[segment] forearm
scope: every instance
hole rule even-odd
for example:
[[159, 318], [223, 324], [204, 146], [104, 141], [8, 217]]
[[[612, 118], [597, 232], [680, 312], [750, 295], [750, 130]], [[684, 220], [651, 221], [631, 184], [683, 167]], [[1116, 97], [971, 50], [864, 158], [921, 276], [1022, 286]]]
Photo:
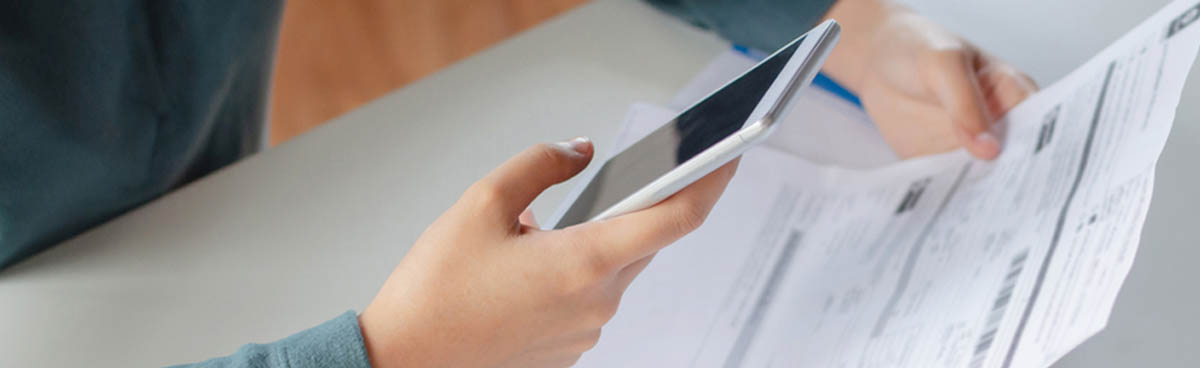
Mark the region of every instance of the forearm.
[[651, 4], [662, 10], [683, 20], [703, 28], [709, 29], [734, 43], [765, 51], [772, 51], [780, 47], [820, 22], [823, 15], [827, 13], [836, 0], [646, 0]]
[[646, 0], [666, 12], [698, 26], [714, 31], [733, 42], [765, 51], [772, 51], [824, 19], [835, 19], [843, 26], [839, 44], [823, 68], [831, 76], [851, 89], [858, 91], [861, 87], [864, 66], [879, 30], [894, 16], [910, 12], [907, 8], [888, 0], [752, 0], [741, 2], [733, 2], [717, 0]]

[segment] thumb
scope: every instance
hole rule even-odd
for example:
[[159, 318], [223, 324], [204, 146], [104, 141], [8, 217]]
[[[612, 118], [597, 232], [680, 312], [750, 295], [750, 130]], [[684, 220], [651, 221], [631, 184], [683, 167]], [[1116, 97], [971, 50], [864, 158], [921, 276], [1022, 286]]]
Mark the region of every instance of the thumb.
[[961, 144], [974, 156], [984, 159], [993, 159], [1000, 153], [1000, 145], [994, 134], [989, 131], [992, 123], [974, 68], [972, 59], [978, 56], [967, 50], [941, 51], [928, 65], [933, 68], [926, 70], [925, 79], [939, 102], [947, 112]]
[[550, 144], [538, 144], [526, 149], [502, 164], [470, 188], [463, 197], [478, 205], [477, 209], [488, 212], [488, 218], [498, 219], [507, 226], [517, 221], [518, 216], [542, 192], [549, 187], [573, 177], [585, 168], [591, 159], [594, 150], [590, 141], [583, 136], [566, 141]]

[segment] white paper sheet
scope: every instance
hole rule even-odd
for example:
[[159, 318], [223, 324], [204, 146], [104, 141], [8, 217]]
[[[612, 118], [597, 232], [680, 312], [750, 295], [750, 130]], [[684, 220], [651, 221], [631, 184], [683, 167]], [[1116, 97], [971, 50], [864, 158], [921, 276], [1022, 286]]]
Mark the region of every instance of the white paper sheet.
[[[857, 155], [851, 150], [812, 153], [796, 143], [806, 130], [747, 152], [733, 182], [702, 228], [662, 251], [626, 293], [620, 311], [606, 327], [599, 345], [579, 362], [584, 367], [650, 366], [955, 367], [1046, 367], [1104, 327], [1120, 286], [1132, 265], [1153, 187], [1154, 167], [1169, 132], [1186, 75], [1200, 47], [1200, 26], [1187, 27], [1200, 13], [1196, 0], [1172, 3], [1070, 75], [1019, 105], [1004, 120], [1008, 128], [1004, 153], [992, 163], [973, 160], [961, 151], [862, 170], [828, 166], [843, 160], [852, 168], [886, 164], [886, 155]], [[670, 118], [676, 110], [640, 105], [631, 110], [620, 140], [628, 144]], [[804, 118], [823, 121], [839, 120], [814, 113]], [[797, 97], [816, 102], [814, 91]]]

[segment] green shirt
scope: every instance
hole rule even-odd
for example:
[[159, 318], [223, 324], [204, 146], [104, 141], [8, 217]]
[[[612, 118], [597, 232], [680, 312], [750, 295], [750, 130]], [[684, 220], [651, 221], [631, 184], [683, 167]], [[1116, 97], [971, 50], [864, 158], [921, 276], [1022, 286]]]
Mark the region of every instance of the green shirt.
[[267, 92], [282, 6], [279, 0], [226, 1], [128, 0], [0, 0], [0, 270], [185, 183], [253, 153], [262, 145]]
[[[281, 0], [0, 0], [0, 270], [119, 214], [257, 151], [264, 141], [263, 128], [270, 76], [282, 6]], [[660, 9], [700, 27], [711, 29], [738, 44], [762, 50], [774, 50], [818, 22], [835, 0], [647, 0]], [[330, 321], [273, 343], [246, 345], [230, 356], [194, 364], [215, 367], [369, 367], [355, 313], [349, 312]]]

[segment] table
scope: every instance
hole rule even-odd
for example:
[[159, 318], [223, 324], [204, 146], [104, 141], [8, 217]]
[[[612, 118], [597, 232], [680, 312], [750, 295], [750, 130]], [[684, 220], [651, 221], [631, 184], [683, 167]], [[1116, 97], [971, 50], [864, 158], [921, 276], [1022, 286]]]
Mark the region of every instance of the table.
[[[727, 44], [717, 37], [695, 30], [632, 0], [598, 0], [367, 105], [279, 147], [254, 156], [100, 226], [0, 274], [0, 367], [148, 366], [193, 361], [231, 353], [244, 342], [269, 342], [326, 320], [346, 310], [363, 308], [418, 234], [471, 183], [506, 158], [533, 143], [587, 134], [605, 147], [632, 101], [665, 102]], [[1187, 104], [1200, 98], [1200, 79], [1193, 76], [1159, 169], [1156, 191], [1137, 263], [1117, 304], [1109, 329], [1066, 358], [1059, 366], [1195, 366], [1200, 362], [1193, 311], [1200, 310], [1200, 299], [1190, 281], [1200, 275], [1187, 262], [1200, 254], [1193, 245], [1200, 236], [1200, 227], [1192, 226], [1200, 179], [1189, 159], [1198, 156], [1200, 106]], [[911, 0], [911, 4], [1029, 71], [1043, 83], [1059, 77], [1166, 2], [1078, 1], [1062, 4], [1022, 0], [970, 5], [949, 0]], [[543, 217], [551, 212], [573, 182], [549, 190], [532, 207]], [[1020, 9], [1047, 9], [1041, 14], [1020, 14]], [[1061, 14], [1071, 14], [1067, 23], [1055, 24]]]

